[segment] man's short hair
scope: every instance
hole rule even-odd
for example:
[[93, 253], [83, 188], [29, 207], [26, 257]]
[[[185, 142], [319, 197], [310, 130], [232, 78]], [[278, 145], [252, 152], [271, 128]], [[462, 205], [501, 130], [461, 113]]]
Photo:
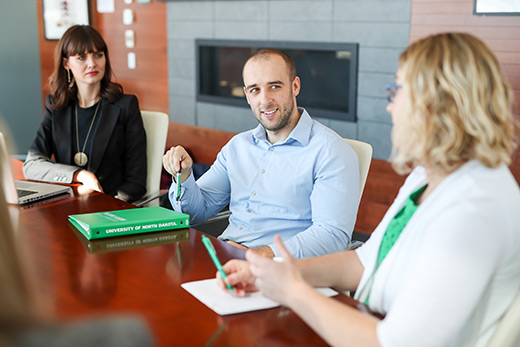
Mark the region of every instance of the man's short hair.
[[292, 83], [296, 76], [296, 70], [294, 62], [290, 56], [282, 50], [270, 48], [266, 48], [258, 51], [248, 58], [243, 67], [242, 76], [243, 76], [244, 69], [248, 62], [254, 60], [268, 60], [271, 56], [276, 55], [282, 58], [286, 65], [288, 73], [289, 79]]

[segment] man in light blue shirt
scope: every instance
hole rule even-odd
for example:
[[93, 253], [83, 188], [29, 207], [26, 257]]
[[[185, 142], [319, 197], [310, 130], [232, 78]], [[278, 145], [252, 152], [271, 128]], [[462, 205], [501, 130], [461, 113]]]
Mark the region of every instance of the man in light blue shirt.
[[[244, 92], [253, 112], [260, 124], [255, 129], [235, 135], [222, 149], [210, 169], [195, 182], [191, 171], [192, 159], [182, 146], [172, 147], [163, 157], [164, 168], [174, 177], [169, 196], [174, 210], [190, 214], [192, 224], [203, 222], [215, 215], [228, 204], [231, 212], [228, 228], [218, 237], [242, 248], [252, 248], [258, 253], [271, 257], [276, 255], [273, 240], [274, 234], [279, 234], [292, 255], [298, 258], [303, 258], [341, 251], [347, 249], [354, 226], [359, 202], [359, 170], [358, 159], [352, 148], [335, 132], [312, 119], [306, 111], [296, 106], [296, 97], [300, 90], [300, 80], [297, 76], [292, 59], [281, 50], [267, 49], [254, 53], [243, 67]], [[175, 175], [181, 169], [181, 188], [180, 199], [176, 200], [176, 188]]]

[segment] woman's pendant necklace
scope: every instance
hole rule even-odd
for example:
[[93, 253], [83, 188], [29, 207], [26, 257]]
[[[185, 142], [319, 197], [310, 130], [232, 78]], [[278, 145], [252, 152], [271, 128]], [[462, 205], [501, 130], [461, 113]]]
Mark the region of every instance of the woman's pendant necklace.
[[88, 162], [88, 156], [84, 153], [87, 142], [89, 136], [96, 117], [98, 110], [100, 103], [99, 101], [92, 120], [86, 137], [83, 146], [82, 150], [80, 152], [79, 145], [79, 135], [78, 124], [77, 103], [76, 106], [75, 110], [76, 122], [76, 130], [77, 148], [78, 152], [74, 155], [74, 160], [75, 164], [81, 167], [85, 166]]
[[83, 166], [87, 165], [88, 161], [88, 158], [86, 154], [82, 152], [77, 152], [79, 153], [74, 154], [74, 162], [75, 162], [77, 166]]
[[87, 155], [83, 152], [77, 152], [74, 156], [74, 161], [76, 164], [77, 165], [82, 167], [86, 165], [88, 161], [88, 159]]

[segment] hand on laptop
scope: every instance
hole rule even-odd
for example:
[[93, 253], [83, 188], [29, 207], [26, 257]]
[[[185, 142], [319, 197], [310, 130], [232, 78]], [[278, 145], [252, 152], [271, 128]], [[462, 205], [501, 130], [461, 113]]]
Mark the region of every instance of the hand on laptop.
[[93, 191], [103, 192], [103, 190], [97, 178], [92, 172], [85, 170], [81, 170], [76, 172], [74, 179], [74, 181], [82, 183], [84, 187], [85, 188], [95, 190]]

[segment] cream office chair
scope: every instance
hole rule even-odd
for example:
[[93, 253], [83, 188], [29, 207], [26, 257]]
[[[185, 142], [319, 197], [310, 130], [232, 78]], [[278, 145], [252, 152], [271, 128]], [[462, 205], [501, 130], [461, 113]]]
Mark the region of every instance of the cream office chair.
[[361, 200], [369, 170], [372, 158], [373, 149], [371, 145], [367, 143], [358, 140], [348, 139], [344, 139], [352, 148], [356, 153], [358, 157], [359, 164], [360, 178], [360, 194], [359, 199]]
[[[371, 145], [367, 143], [358, 140], [348, 139], [343, 139], [349, 144], [356, 153], [358, 157], [359, 164], [360, 186], [360, 192], [359, 199], [360, 201], [364, 190], [372, 158], [373, 149]], [[358, 247], [364, 243], [358, 240], [352, 240], [348, 246], [348, 249], [354, 249]], [[345, 293], [349, 296], [348, 292]]]
[[155, 199], [157, 206], [159, 203], [157, 197], [159, 197], [160, 189], [160, 182], [162, 170], [162, 158], [164, 154], [167, 137], [169, 121], [169, 116], [165, 113], [153, 111], [141, 111], [144, 127], [146, 132], [147, 144], [147, 172], [146, 193], [144, 199], [134, 204], [140, 206], [150, 201]]
[[520, 317], [520, 291], [516, 297], [512, 304], [506, 312], [500, 321], [496, 330], [494, 334], [491, 338], [488, 344], [489, 347], [507, 347], [520, 346], [520, 331], [519, 327]]

